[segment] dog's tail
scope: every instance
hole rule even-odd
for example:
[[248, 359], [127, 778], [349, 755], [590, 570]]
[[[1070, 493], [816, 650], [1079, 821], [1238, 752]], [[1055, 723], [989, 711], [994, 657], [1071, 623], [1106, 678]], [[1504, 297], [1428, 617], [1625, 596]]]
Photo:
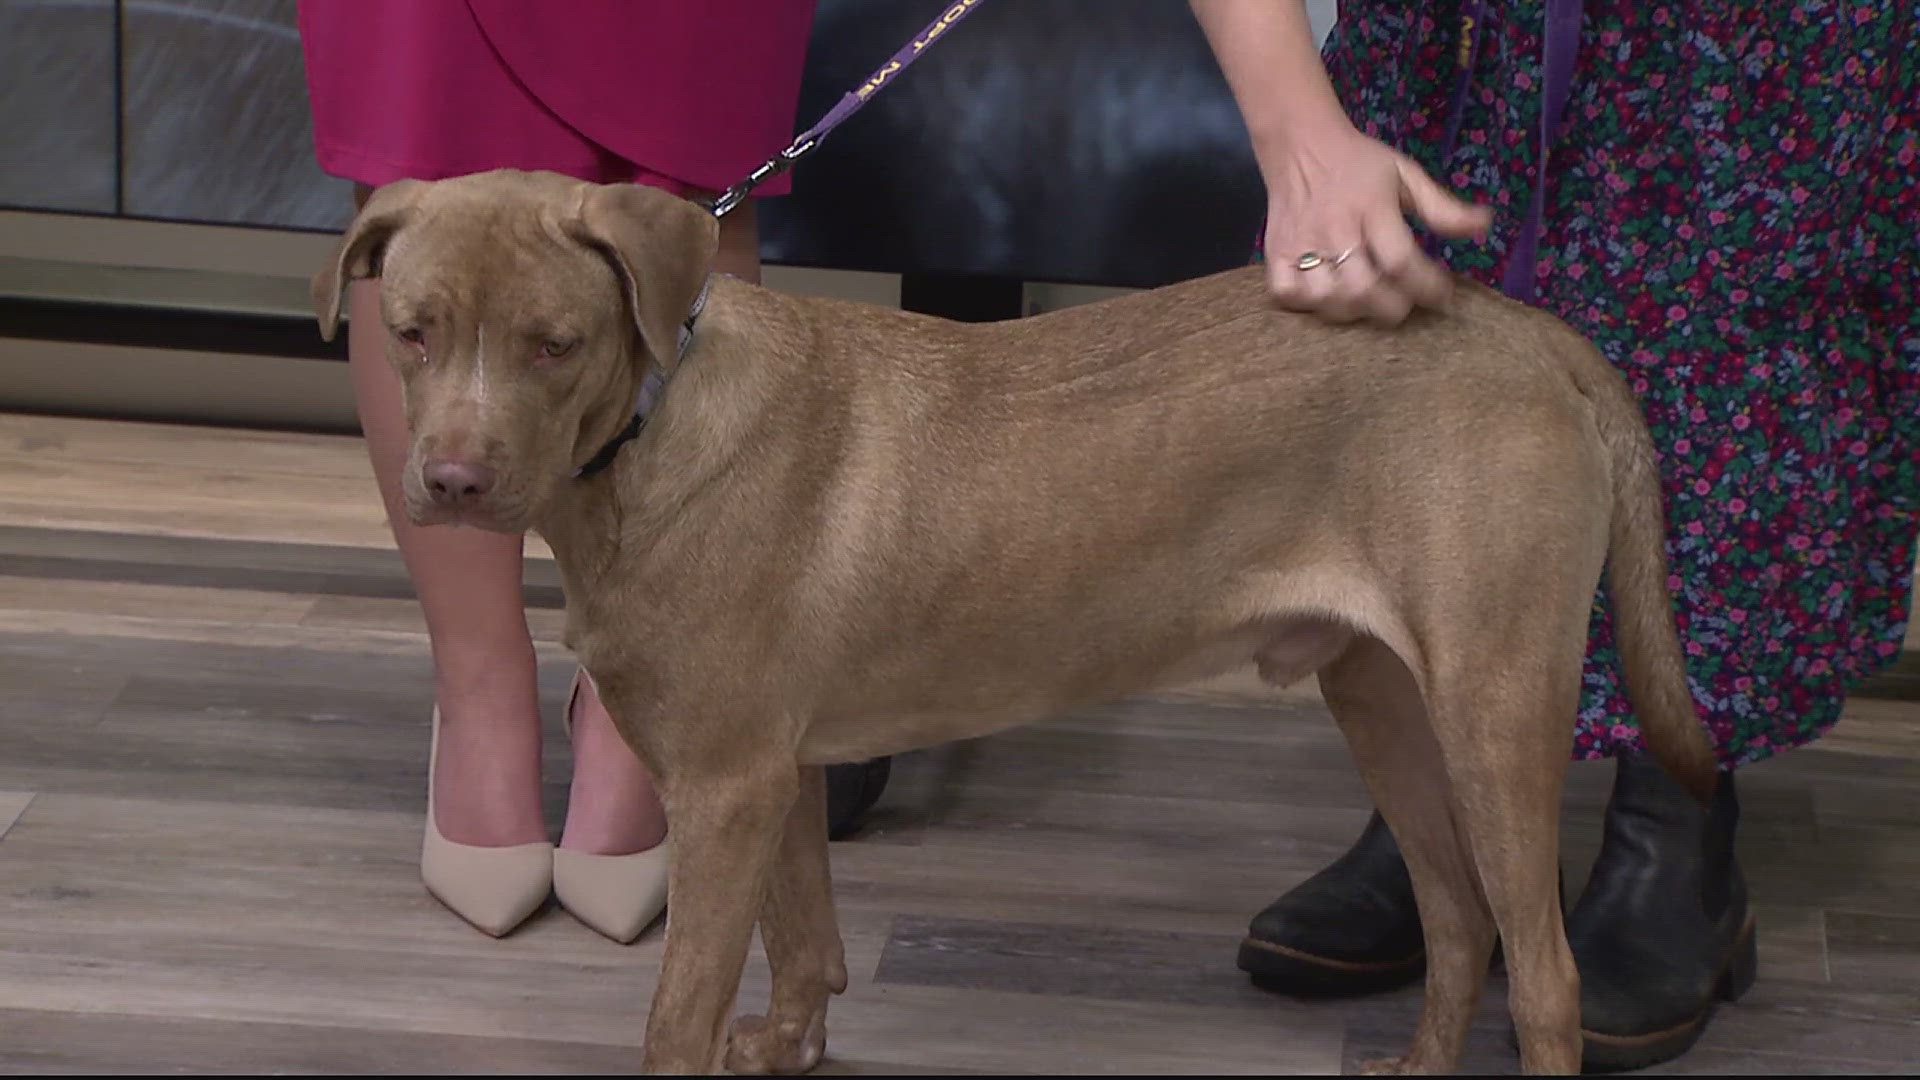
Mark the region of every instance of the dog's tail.
[[1661, 765], [1705, 805], [1710, 803], [1718, 781], [1716, 756], [1697, 713], [1688, 681], [1670, 593], [1665, 525], [1655, 453], [1639, 404], [1623, 377], [1587, 342], [1578, 343], [1586, 359], [1573, 367], [1578, 386], [1594, 405], [1599, 433], [1611, 459], [1612, 501], [1607, 578], [1614, 625], [1626, 686], [1648, 748]]

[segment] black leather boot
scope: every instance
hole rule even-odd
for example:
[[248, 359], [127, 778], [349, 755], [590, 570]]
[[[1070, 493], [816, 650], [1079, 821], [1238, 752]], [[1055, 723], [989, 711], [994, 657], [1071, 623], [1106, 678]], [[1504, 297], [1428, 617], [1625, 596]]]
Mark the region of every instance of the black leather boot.
[[1398, 988], [1421, 977], [1425, 968], [1424, 940], [1410, 877], [1391, 832], [1376, 811], [1356, 844], [1343, 856], [1283, 896], [1256, 916], [1238, 954], [1238, 966], [1263, 988], [1301, 996], [1347, 996]]
[[1738, 807], [1731, 773], [1723, 773], [1711, 812], [1705, 811], [1651, 759], [1620, 758], [1605, 821], [1604, 841], [1586, 888], [1566, 921], [1567, 936], [1582, 983], [1583, 1071], [1606, 1072], [1642, 1068], [1680, 1056], [1696, 1041], [1719, 1001], [1737, 1000], [1753, 983], [1756, 966], [1754, 922], [1748, 910], [1746, 885], [1733, 853]]
[[890, 756], [865, 761], [827, 766], [829, 839], [838, 841], [857, 829], [867, 812], [877, 801], [884, 790], [890, 775]]

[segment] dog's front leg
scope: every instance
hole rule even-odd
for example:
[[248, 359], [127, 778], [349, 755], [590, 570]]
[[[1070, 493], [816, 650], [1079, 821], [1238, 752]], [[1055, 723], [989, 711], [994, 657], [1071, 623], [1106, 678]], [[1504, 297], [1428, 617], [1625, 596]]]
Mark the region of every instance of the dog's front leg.
[[797, 770], [791, 758], [743, 761], [736, 754], [721, 767], [668, 768], [661, 777], [673, 843], [670, 867], [668, 925], [661, 975], [648, 1020], [642, 1070], [654, 1074], [717, 1073], [721, 1064], [723, 1027], [732, 1008], [766, 885], [769, 867], [797, 792]]
[[832, 900], [827, 837], [827, 792], [824, 766], [802, 766], [799, 793], [788, 816], [768, 884], [759, 927], [771, 970], [772, 988], [768, 1016], [741, 1016], [730, 1029], [727, 1068], [737, 1073], [803, 1073], [817, 1065], [824, 1053], [827, 1002], [847, 986], [847, 971]]

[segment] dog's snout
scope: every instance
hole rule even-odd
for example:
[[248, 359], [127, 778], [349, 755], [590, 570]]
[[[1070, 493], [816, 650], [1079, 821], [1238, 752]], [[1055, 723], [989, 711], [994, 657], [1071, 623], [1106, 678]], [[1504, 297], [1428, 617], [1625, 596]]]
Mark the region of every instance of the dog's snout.
[[488, 495], [496, 485], [497, 475], [491, 467], [475, 462], [447, 459], [429, 460], [422, 471], [427, 491], [438, 501], [461, 504], [477, 501]]

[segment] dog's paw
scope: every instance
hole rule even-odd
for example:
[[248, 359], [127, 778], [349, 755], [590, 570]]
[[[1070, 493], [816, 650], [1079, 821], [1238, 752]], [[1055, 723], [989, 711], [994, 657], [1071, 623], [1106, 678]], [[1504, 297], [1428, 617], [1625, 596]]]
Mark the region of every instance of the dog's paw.
[[1360, 1064], [1360, 1075], [1410, 1075], [1409, 1059], [1405, 1055], [1389, 1058], [1376, 1058], [1363, 1060]]
[[734, 1020], [729, 1030], [726, 1063], [728, 1070], [737, 1074], [801, 1074], [813, 1069], [823, 1057], [825, 1040], [823, 1017], [818, 1016], [803, 1026], [797, 1022], [779, 1023], [763, 1016], [740, 1016]]

